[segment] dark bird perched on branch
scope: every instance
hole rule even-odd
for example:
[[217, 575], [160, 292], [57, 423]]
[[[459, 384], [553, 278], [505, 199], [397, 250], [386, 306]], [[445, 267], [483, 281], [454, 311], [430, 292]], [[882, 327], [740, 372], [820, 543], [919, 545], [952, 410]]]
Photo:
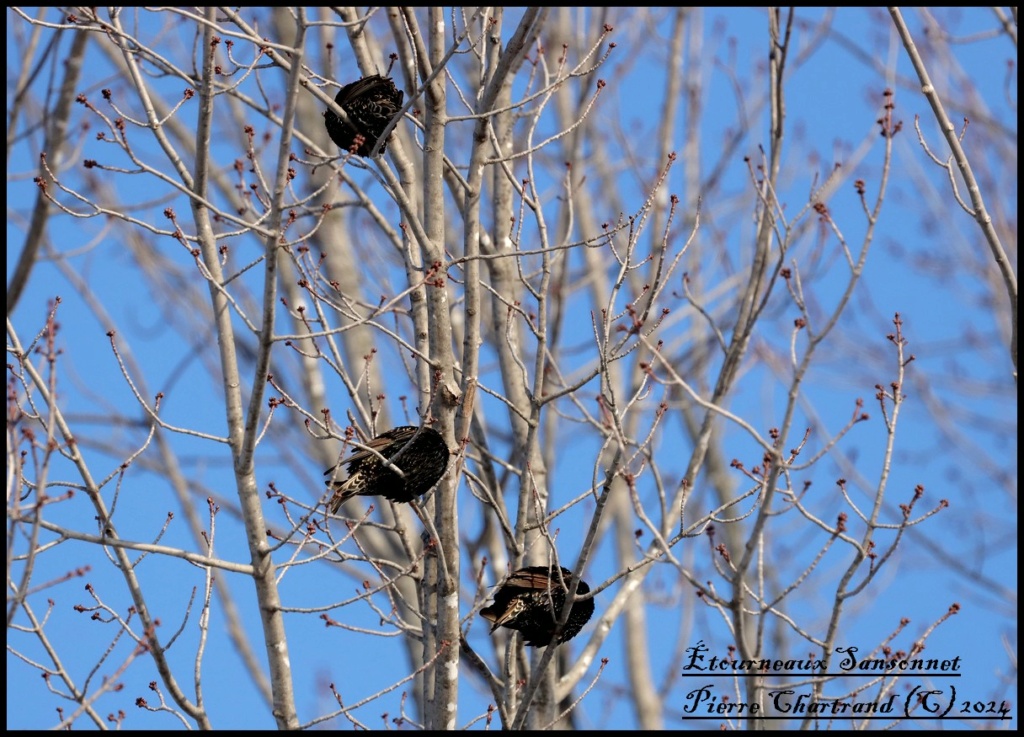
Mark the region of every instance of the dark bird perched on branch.
[[[547, 646], [551, 641], [558, 621], [565, 605], [567, 590], [563, 588], [555, 569], [544, 566], [533, 566], [520, 569], [510, 575], [500, 586], [494, 595], [494, 603], [480, 611], [482, 616], [493, 623], [491, 629], [492, 633], [500, 626], [521, 631], [527, 646]], [[593, 615], [595, 607], [593, 598], [574, 602], [564, 629], [559, 636], [558, 643], [564, 643], [578, 634]], [[576, 593], [585, 594], [590, 591], [589, 585], [581, 579]], [[567, 587], [573, 573], [562, 566], [562, 577]]]
[[[404, 99], [404, 92], [399, 90], [391, 79], [377, 75], [371, 75], [346, 85], [337, 94], [335, 101], [347, 114], [352, 125], [345, 122], [331, 110], [325, 112], [325, 126], [333, 142], [345, 151], [350, 151], [357, 142], [357, 136], [363, 137], [354, 152], [361, 156], [369, 156], [377, 140], [401, 107]], [[381, 144], [380, 153], [386, 152], [387, 139]]]
[[[404, 476], [387, 467], [376, 454], [361, 448], [354, 449], [352, 455], [337, 465], [347, 465], [348, 478], [342, 482], [334, 482], [335, 493], [327, 503], [328, 512], [335, 513], [346, 500], [357, 495], [380, 495], [394, 502], [409, 502], [427, 492], [437, 484], [447, 469], [450, 452], [442, 434], [429, 427], [400, 426], [387, 431], [368, 441], [365, 446], [374, 450], [398, 468]], [[325, 475], [333, 475], [339, 466], [326, 470]]]

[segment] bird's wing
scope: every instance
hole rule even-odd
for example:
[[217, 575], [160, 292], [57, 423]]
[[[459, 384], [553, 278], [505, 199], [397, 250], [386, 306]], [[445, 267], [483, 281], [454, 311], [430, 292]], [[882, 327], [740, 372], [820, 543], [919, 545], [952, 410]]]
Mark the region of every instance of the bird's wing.
[[492, 623], [491, 631], [492, 633], [499, 627], [515, 619], [522, 611], [525, 605], [521, 599], [514, 598], [509, 604], [504, 611], [499, 611], [493, 606], [481, 610], [481, 616]]
[[547, 590], [553, 585], [557, 585], [557, 576], [549, 573], [548, 569], [539, 567], [521, 569], [511, 574], [501, 586], [506, 587], [510, 586], [527, 590]]
[[375, 74], [360, 79], [345, 85], [341, 88], [335, 100], [337, 104], [342, 105], [350, 100], [355, 99], [371, 91], [380, 85], [387, 85], [387, 79]]
[[[379, 453], [393, 443], [407, 441], [414, 436], [418, 428], [412, 427], [397, 427], [363, 443], [363, 448], [353, 448], [351, 455], [341, 461], [339, 465], [345, 465], [371, 457], [377, 457], [374, 453], [365, 448], [370, 448]], [[324, 475], [330, 475], [337, 469], [337, 465], [327, 470]]]

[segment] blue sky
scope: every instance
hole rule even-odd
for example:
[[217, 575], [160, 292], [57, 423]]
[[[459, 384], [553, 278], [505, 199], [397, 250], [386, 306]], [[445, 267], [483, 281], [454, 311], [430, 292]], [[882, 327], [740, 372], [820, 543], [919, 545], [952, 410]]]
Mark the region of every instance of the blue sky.
[[[834, 480], [856, 467], [850, 495], [863, 506], [881, 473], [882, 419], [872, 391], [892, 353], [885, 336], [899, 311], [913, 355], [884, 519], [892, 523], [918, 483], [927, 490], [917, 514], [946, 498], [951, 508], [913, 529], [865, 596], [852, 600], [840, 641], [868, 648], [911, 619], [896, 649], [918, 638], [956, 600], [963, 609], [929, 636], [926, 657], [963, 657], [957, 703], [1014, 698], [1016, 689], [1016, 391], [995, 312], [1008, 309], [1001, 287], [989, 287], [991, 259], [973, 221], [951, 203], [943, 176], [922, 154], [912, 127], [916, 114], [929, 144], [945, 153], [927, 104], [910, 81], [912, 70], [883, 10], [842, 9], [809, 60], [793, 60], [787, 91], [788, 132], [780, 198], [792, 214], [837, 161], [854, 166], [873, 196], [882, 164], [877, 122], [884, 86], [893, 86], [904, 130], [896, 139], [891, 187], [862, 283], [803, 389], [814, 410], [798, 420], [838, 431], [860, 397], [872, 419], [855, 427], [838, 451], [805, 475], [813, 484], [807, 503], [825, 511], [839, 508]], [[221, 393], [209, 375], [217, 354], [204, 325], [179, 299], [152, 293], [122, 230], [99, 218], [79, 219], [57, 214], [49, 222], [48, 243], [98, 297], [117, 329], [119, 344], [143, 368], [146, 397], [165, 392], [161, 416], [169, 423], [220, 436], [226, 432]], [[761, 10], [704, 11], [701, 55], [708, 60], [701, 88], [701, 162], [704, 175], [714, 166], [737, 123], [737, 98], [729, 70], [743, 83], [753, 117], [713, 192], [702, 192], [702, 260], [680, 269], [700, 274], [706, 290], [735, 271], [753, 238], [746, 162], [768, 143], [763, 105], [767, 27]], [[128, 447], [141, 436], [138, 430], [109, 423], [115, 412], [141, 420], [100, 321], [55, 262], [42, 260], [10, 321], [25, 344], [41, 329], [49, 301], [59, 294], [60, 398], [96, 476], [115, 474], [124, 457], [109, 449]], [[1006, 64], [1017, 56], [1005, 37], [974, 35], [996, 26], [989, 10], [935, 11], [949, 33], [962, 40], [938, 85], [953, 87], [951, 117], [959, 122], [967, 89], [980, 96], [991, 119], [972, 121], [965, 145], [978, 164], [993, 212], [1015, 206], [1016, 178], [1007, 192], [997, 147], [978, 143], [986, 130], [1012, 130], [1015, 156], [1016, 81], [1006, 85]], [[398, 638], [369, 637], [324, 626], [316, 614], [289, 614], [286, 626], [301, 721], [332, 709], [327, 683], [333, 682], [351, 704], [408, 672]], [[603, 143], [630, 149], [646, 179], [625, 168], [616, 184], [625, 211], [638, 209], [657, 166], [647, 144], [662, 102], [667, 12], [653, 30], [622, 23], [612, 38], [618, 45], [600, 76], [610, 80], [596, 113], [626, 132]], [[41, 584], [87, 564], [89, 575], [56, 585], [30, 600], [38, 614], [54, 599], [47, 630], [80, 684], [109, 646], [115, 628], [96, 625], [71, 607], [92, 602], [82, 585], [89, 580], [122, 617], [128, 600], [107, 556], [97, 547], [67, 542], [38, 560], [33, 582]], [[665, 727], [718, 725], [680, 722], [685, 684], [677, 673], [680, 649], [702, 639], [719, 655], [731, 644], [718, 614], [696, 601], [692, 590], [665, 565], [647, 579], [652, 663], [666, 697]], [[214, 607], [204, 663], [204, 696], [215, 726], [255, 729], [274, 725], [224, 632], [224, 616]], [[188, 591], [205, 583], [203, 570], [152, 554], [137, 568], [165, 637], [184, 627], [170, 657], [187, 685], [198, 641], [198, 603], [187, 609]], [[193, 483], [204, 486], [225, 507], [217, 522], [216, 552], [231, 561], [248, 562], [244, 532], [228, 509], [235, 489], [228, 449], [194, 437], [170, 435]], [[169, 510], [181, 515], [166, 478], [145, 462], [159, 451], [152, 444], [127, 473], [117, 495], [119, 534], [127, 539], [152, 540]], [[43, 660], [39, 642], [8, 630], [8, 729], [42, 728], [57, 723], [55, 707], [74, 708], [48, 694], [41, 678], [10, 651]], [[40, 138], [22, 118], [8, 165], [8, 280], [20, 251], [32, 202]], [[621, 626], [616, 625], [597, 654], [610, 662], [578, 713], [580, 726], [635, 729], [635, 719], [618, 690], [626, 688]], [[307, 461], [300, 419], [280, 411], [295, 444], [269, 445], [257, 461], [260, 490], [274, 485], [295, 497], [317, 493], [321, 468]], [[728, 404], [763, 434], [779, 420], [787, 384], [766, 362], [752, 361]], [[550, 486], [559, 505], [588, 487], [599, 445], [592, 435], [567, 433], [559, 442]], [[314, 607], [356, 592], [359, 582], [330, 566], [289, 570], [280, 587], [287, 606]], [[109, 175], [110, 197], [138, 203], [132, 214], [155, 228], [170, 228], [161, 211], [171, 204], [190, 227], [188, 208], [151, 178]], [[145, 656], [124, 675], [125, 689], [97, 702], [102, 714], [124, 709], [128, 728], [180, 728], [170, 714], [141, 714], [133, 702], [140, 696], [158, 702], [145, 685], [158, 677]], [[803, 238], [793, 256], [820, 269], [811, 291], [822, 313], [831, 308], [843, 283], [843, 261], [829, 236]], [[130, 166], [113, 146], [96, 141], [97, 122], [77, 105], [72, 118], [72, 160], [98, 159], [109, 165]], [[751, 355], [784, 352], [794, 314], [779, 288], [758, 336]], [[816, 552], [820, 537], [783, 517], [772, 554], [797, 562]], [[849, 242], [857, 244], [866, 231], [857, 196], [848, 180], [828, 203]], [[594, 507], [586, 501], [558, 519], [560, 553], [573, 564]], [[263, 654], [251, 580], [219, 571], [230, 586], [261, 663]], [[79, 86], [101, 110], [100, 88], [125, 89], [94, 48]], [[679, 426], [668, 423], [656, 443], [676, 484], [690, 453]], [[460, 681], [460, 726], [484, 711], [491, 696], [466, 669]], [[725, 458], [756, 464], [761, 453], [744, 431], [726, 423], [720, 442]], [[818, 628], [830, 609], [834, 587], [803, 591], [795, 616]], [[48, 511], [49, 520], [91, 533], [91, 511], [83, 494]], [[568, 344], [585, 346], [590, 337], [589, 305], [572, 302], [565, 323]], [[8, 106], [16, 79], [24, 22], [8, 11]], [[380, 712], [396, 717], [401, 709], [400, 689], [359, 711], [364, 724], [381, 727]], [[601, 583], [616, 570], [607, 542], [588, 564], [586, 580]], [[706, 539], [697, 537], [676, 548], [685, 565], [709, 567]], [[378, 615], [359, 604], [330, 614], [352, 625], [377, 629]], [[188, 274], [191, 257], [170, 239], [153, 238], [160, 255]], [[807, 48], [823, 10], [800, 10], [796, 48]], [[240, 150], [238, 130], [223, 130], [220, 162], [227, 172]], [[159, 543], [195, 549], [184, 524], [171, 523]], [[702, 323], [680, 303], [669, 337], [682, 341], [686, 327]], [[404, 417], [399, 395], [411, 390], [397, 373], [387, 400], [392, 418]], [[886, 77], [852, 50], [852, 42], [889, 52], [873, 61], [896, 74]], [[243, 236], [233, 242], [237, 264], [260, 253], [259, 239]], [[681, 162], [673, 168], [666, 189], [692, 202]], [[400, 284], [394, 258], [373, 264], [373, 278]], [[480, 510], [463, 483], [459, 513], [473, 526]], [[111, 673], [131, 649], [121, 641], [94, 678]], [[468, 634], [474, 647], [489, 654], [485, 624], [478, 618]], [[366, 174], [355, 174], [397, 223], [399, 216]], [[328, 387], [336, 419], [346, 411], [341, 383]], [[70, 166], [62, 182], [81, 188], [92, 173]], [[849, 560], [846, 552], [826, 559], [830, 583]], [[74, 468], [56, 461], [49, 479], [75, 481]], [[557, 180], [549, 181], [545, 209], [555, 223]], [[464, 588], [480, 564], [466, 555], [462, 560]], [[157, 37], [170, 48], [191, 42], [184, 25], [179, 38]], [[677, 125], [681, 142], [691, 107], [682, 104]], [[196, 278], [180, 286], [204, 298], [206, 287]], [[258, 295], [262, 268], [242, 277]], [[501, 386], [485, 353], [484, 381]], [[589, 627], [567, 647], [578, 653], [590, 636]], [[285, 524], [274, 504], [266, 504], [269, 523]], [[180, 121], [191, 126], [195, 108], [184, 105]], [[323, 75], [346, 81], [338, 62]], [[614, 586], [598, 598], [599, 613], [614, 595]], [[143, 31], [156, 22], [144, 12], [137, 17]], [[920, 35], [919, 15], [906, 12], [912, 29]], [[813, 435], [807, 455], [821, 449], [821, 435]], [[646, 480], [638, 488], [642, 499], [654, 499]], [[44, 95], [48, 72], [31, 89]], [[157, 160], [151, 140], [138, 143]], [[597, 674], [595, 664], [577, 692]], [[259, 118], [258, 135], [271, 128]]]

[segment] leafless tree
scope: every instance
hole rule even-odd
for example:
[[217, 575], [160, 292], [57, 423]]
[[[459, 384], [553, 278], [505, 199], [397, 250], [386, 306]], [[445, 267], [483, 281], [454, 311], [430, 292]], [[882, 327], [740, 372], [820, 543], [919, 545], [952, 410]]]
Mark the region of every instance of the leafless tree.
[[[962, 658], [967, 716], [998, 721], [1015, 686], [1016, 588], [998, 575], [1016, 551], [1016, 66], [1007, 74], [1004, 100], [973, 75], [964, 56], [982, 44], [991, 66], [1016, 57], [1016, 16], [997, 9], [977, 35], [960, 34], [952, 11], [729, 11], [670, 9], [343, 8], [323, 9], [9, 9], [8, 156], [8, 674], [24, 697], [9, 699], [8, 726], [238, 727], [388, 726], [546, 728], [629, 723], [640, 729], [728, 724], [819, 726], [931, 713], [914, 695], [947, 659]], [[407, 505], [359, 496], [331, 515], [322, 472], [394, 425], [431, 425], [453, 450], [446, 476], [429, 494]], [[497, 583], [523, 565], [563, 565], [568, 598], [596, 600], [594, 618], [574, 640], [535, 648], [478, 616]], [[373, 73], [393, 78], [404, 104], [368, 157], [334, 147], [322, 122], [341, 86]], [[900, 703], [893, 713], [797, 710], [797, 697], [815, 705]], [[956, 653], [958, 626], [992, 628], [983, 647]], [[946, 309], [965, 317], [930, 334], [922, 322]], [[848, 666], [851, 658], [913, 665], [868, 673]], [[852, 16], [875, 35], [855, 39], [846, 30]]]

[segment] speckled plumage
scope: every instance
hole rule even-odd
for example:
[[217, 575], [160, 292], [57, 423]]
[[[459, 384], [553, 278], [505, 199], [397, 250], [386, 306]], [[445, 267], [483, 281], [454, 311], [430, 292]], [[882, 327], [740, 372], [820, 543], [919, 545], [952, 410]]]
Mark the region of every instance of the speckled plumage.
[[[364, 444], [390, 461], [405, 474], [403, 478], [389, 468], [373, 453], [359, 448], [354, 449], [352, 455], [338, 465], [347, 465], [348, 477], [343, 481], [334, 483], [335, 494], [327, 503], [328, 510], [334, 514], [346, 500], [357, 495], [379, 495], [395, 502], [408, 502], [432, 489], [444, 475], [447, 469], [450, 451], [442, 435], [430, 427], [399, 426], [383, 433]], [[334, 475], [337, 465], [326, 471], [324, 475]]]
[[[532, 566], [515, 571], [499, 587], [494, 596], [494, 604], [481, 610], [481, 615], [492, 623], [491, 632], [502, 626], [520, 631], [527, 646], [546, 646], [551, 642], [557, 622], [565, 605], [566, 593], [554, 569], [546, 566]], [[558, 642], [563, 643], [576, 636], [593, 615], [595, 604], [593, 598], [573, 603], [566, 625], [559, 637]], [[577, 591], [578, 595], [590, 592], [590, 586], [581, 579]], [[562, 578], [567, 586], [572, 576], [571, 571], [562, 567]]]
[[[331, 110], [325, 112], [325, 126], [332, 140], [344, 151], [349, 151], [355, 143], [357, 134], [364, 139], [354, 152], [361, 156], [369, 156], [376, 142], [390, 121], [402, 106], [404, 95], [389, 78], [378, 75], [371, 75], [346, 85], [337, 94], [335, 101], [346, 113], [355, 128], [345, 122]], [[381, 155], [385, 152], [387, 144], [385, 139], [380, 148]]]

